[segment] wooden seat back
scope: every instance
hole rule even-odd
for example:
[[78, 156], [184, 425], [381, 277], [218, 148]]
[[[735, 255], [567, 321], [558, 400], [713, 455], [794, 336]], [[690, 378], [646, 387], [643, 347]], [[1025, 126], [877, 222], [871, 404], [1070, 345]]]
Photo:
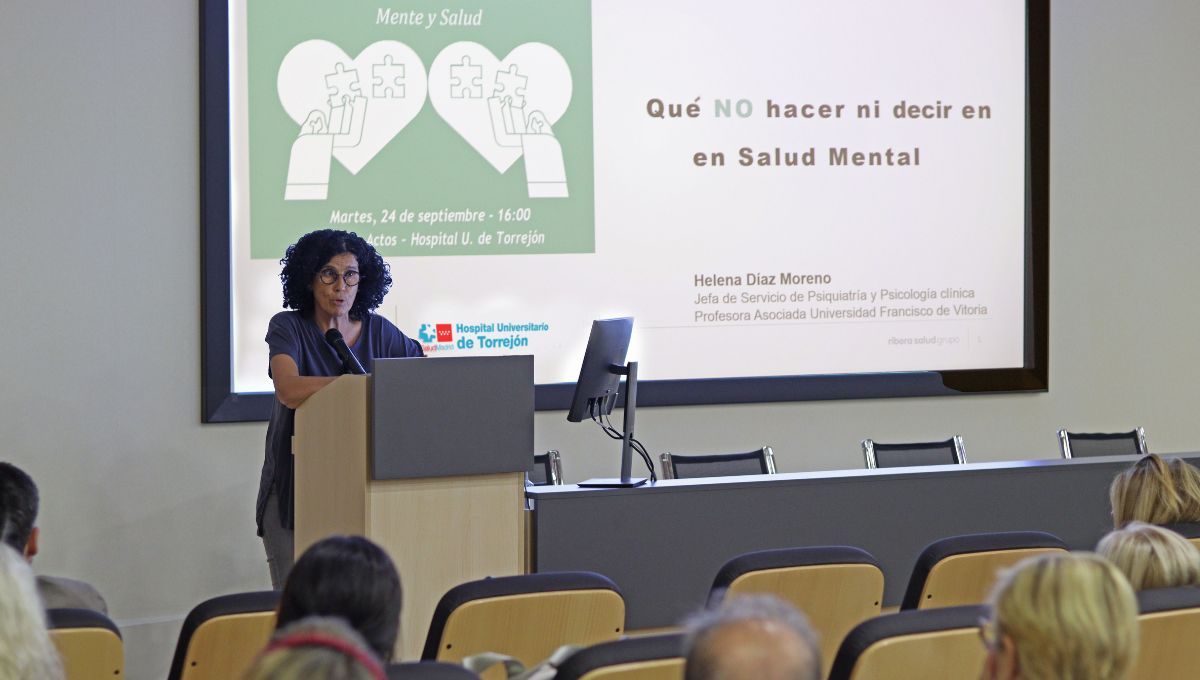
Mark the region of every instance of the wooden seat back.
[[986, 651], [979, 638], [977, 626], [900, 636], [884, 640], [871, 646], [861, 654], [851, 676], [851, 680], [955, 680], [978, 677], [986, 656]]
[[1013, 565], [1028, 557], [1049, 552], [1066, 552], [1057, 548], [1025, 548], [966, 553], [950, 556], [936, 563], [926, 578], [917, 608], [945, 607], [978, 604], [985, 602], [1000, 571]]
[[728, 587], [727, 596], [751, 594], [771, 594], [789, 602], [806, 614], [814, 629], [818, 632], [823, 663], [822, 673], [827, 675], [838, 648], [848, 632], [862, 621], [880, 614], [884, 587], [883, 572], [874, 564], [853, 564], [828, 564], [799, 566], [748, 572], [736, 578]]
[[60, 628], [49, 630], [50, 636], [61, 657], [65, 673], [67, 680], [110, 680], [124, 677], [124, 656], [122, 639], [114, 632], [106, 628], [80, 627], [82, 628]]
[[200, 624], [191, 637], [181, 671], [180, 680], [224, 680], [241, 677], [268, 643], [275, 629], [276, 616], [274, 611], [265, 611], [225, 615], [212, 618]]
[[518, 594], [472, 600], [457, 607], [448, 616], [438, 644], [436, 661], [459, 663], [466, 657], [484, 652], [495, 652], [514, 657], [529, 667], [547, 659], [554, 650], [565, 644], [590, 645], [619, 638], [624, 630], [625, 608], [624, 600], [618, 592], [606, 588]]
[[1200, 666], [1200, 653], [1195, 642], [1200, 639], [1200, 608], [1188, 608], [1142, 614], [1139, 617], [1140, 649], [1131, 680], [1144, 680], [1195, 677]]

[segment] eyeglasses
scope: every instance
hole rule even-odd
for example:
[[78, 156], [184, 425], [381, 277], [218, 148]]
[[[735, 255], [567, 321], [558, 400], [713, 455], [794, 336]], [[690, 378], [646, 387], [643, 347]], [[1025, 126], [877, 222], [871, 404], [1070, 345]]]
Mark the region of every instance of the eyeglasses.
[[352, 287], [357, 285], [360, 280], [360, 275], [358, 271], [354, 270], [348, 270], [341, 274], [330, 266], [319, 271], [318, 276], [319, 280], [324, 284], [331, 285], [335, 283], [340, 276], [346, 286]]

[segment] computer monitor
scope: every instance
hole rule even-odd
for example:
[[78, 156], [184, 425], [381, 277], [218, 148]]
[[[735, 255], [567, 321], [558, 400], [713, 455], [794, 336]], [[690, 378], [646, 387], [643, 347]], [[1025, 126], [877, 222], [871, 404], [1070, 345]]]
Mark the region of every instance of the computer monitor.
[[617, 488], [638, 486], [645, 483], [646, 478], [631, 478], [633, 434], [636, 405], [637, 362], [625, 362], [632, 332], [633, 318], [623, 318], [594, 320], [568, 416], [570, 422], [579, 422], [585, 419], [597, 419], [610, 414], [617, 400], [621, 376], [626, 375], [626, 385], [621, 454], [621, 477], [590, 479], [580, 483], [580, 487]]
[[594, 320], [567, 419], [571, 422], [580, 422], [598, 415], [610, 415], [617, 400], [620, 377], [624, 371], [613, 371], [614, 365], [624, 370], [626, 357], [632, 333], [633, 319], [629, 317]]

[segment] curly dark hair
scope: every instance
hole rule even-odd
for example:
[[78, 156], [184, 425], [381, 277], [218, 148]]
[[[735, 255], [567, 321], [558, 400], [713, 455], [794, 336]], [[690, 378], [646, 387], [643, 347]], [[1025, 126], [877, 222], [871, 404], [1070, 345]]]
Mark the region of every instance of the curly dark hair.
[[312, 231], [303, 236], [294, 244], [288, 247], [284, 257], [279, 261], [283, 266], [280, 276], [283, 286], [283, 307], [296, 310], [305, 316], [311, 316], [315, 306], [311, 284], [321, 268], [335, 256], [349, 252], [357, 258], [360, 276], [356, 298], [349, 313], [350, 319], [361, 320], [381, 304], [392, 283], [389, 266], [374, 248], [356, 233], [329, 229]]

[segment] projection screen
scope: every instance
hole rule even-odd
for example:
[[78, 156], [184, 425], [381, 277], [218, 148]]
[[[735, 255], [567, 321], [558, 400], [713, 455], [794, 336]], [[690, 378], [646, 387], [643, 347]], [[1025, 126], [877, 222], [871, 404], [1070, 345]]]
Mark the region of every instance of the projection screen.
[[201, 10], [201, 114], [205, 421], [264, 419], [271, 390], [265, 334], [267, 320], [281, 309], [280, 257], [301, 234], [320, 228], [352, 230], [370, 241], [390, 264], [394, 285], [378, 312], [420, 342], [429, 356], [534, 354], [539, 409], [565, 408], [593, 318], [635, 317], [630, 358], [639, 360], [644, 405], [926, 395], [1046, 389], [1048, 2], [1042, 1], [880, 0], [515, 0], [364, 2], [353, 0], [203, 0]]

